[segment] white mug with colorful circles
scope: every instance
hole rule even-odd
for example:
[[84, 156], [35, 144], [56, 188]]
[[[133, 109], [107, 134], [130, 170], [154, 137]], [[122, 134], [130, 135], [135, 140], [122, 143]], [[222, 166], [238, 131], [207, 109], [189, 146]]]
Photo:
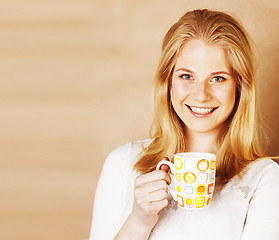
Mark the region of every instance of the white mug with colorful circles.
[[160, 169], [161, 165], [166, 164], [170, 167], [170, 170], [173, 175], [171, 185], [169, 186], [169, 190], [171, 194], [181, 208], [190, 210], [203, 209], [207, 207], [211, 201], [215, 183], [215, 172], [216, 156], [210, 153], [196, 152], [188, 152], [184, 153], [178, 153], [174, 155], [174, 164], [168, 161], [164, 160], [159, 162], [156, 169]]

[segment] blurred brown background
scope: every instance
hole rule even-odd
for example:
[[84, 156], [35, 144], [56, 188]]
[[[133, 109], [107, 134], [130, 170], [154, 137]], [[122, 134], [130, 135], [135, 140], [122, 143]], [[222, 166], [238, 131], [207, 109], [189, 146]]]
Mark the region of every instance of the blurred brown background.
[[129, 141], [147, 138], [152, 116], [150, 97], [153, 77], [159, 57], [161, 40], [168, 29], [184, 12], [197, 8], [208, 8], [232, 12], [242, 21], [258, 47], [257, 53], [259, 61], [258, 77], [260, 112], [270, 129], [268, 135], [271, 142], [263, 141], [269, 154], [278, 154], [279, 130], [278, 122], [279, 90], [278, 80], [279, 70], [279, 2], [275, 0], [238, 0], [232, 1], [214, 0], [163, 0], [104, 0], [10, 0], [0, 3], [0, 122], [0, 190], [0, 239], [11, 240], [23, 239], [80, 240], [88, 238], [91, 222], [93, 198], [98, 178], [106, 155], [114, 148]]

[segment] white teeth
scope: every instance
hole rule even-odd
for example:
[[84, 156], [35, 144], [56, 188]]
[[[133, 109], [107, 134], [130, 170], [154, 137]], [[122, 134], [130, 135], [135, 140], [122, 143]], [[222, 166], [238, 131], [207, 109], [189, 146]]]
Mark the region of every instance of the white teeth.
[[194, 107], [190, 107], [193, 112], [200, 114], [206, 114], [210, 113], [213, 109], [214, 108], [202, 108]]

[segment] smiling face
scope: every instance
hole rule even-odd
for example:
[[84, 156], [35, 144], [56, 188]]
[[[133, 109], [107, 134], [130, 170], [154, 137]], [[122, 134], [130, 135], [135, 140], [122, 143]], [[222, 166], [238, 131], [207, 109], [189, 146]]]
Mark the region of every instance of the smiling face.
[[186, 43], [183, 47], [178, 57], [173, 71], [171, 87], [171, 100], [173, 108], [179, 117], [184, 123], [186, 127], [186, 131], [201, 132], [209, 132], [214, 131], [218, 133], [222, 130], [223, 124], [230, 115], [234, 107], [236, 95], [236, 83], [233, 77], [232, 69], [228, 61], [224, 51], [219, 45], [207, 45], [201, 40], [193, 39]]

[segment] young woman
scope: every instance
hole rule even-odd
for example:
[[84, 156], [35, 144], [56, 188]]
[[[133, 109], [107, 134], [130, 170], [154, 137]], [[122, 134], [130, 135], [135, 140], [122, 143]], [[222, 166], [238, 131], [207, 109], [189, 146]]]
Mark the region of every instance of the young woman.
[[[155, 81], [154, 94], [154, 133], [149, 140], [127, 144], [113, 151], [106, 160], [96, 192], [90, 240], [128, 239], [139, 240], [190, 239], [194, 240], [205, 239], [230, 239], [235, 240], [262, 239], [279, 240], [279, 166], [272, 160], [264, 156], [259, 145], [257, 129], [261, 127], [256, 123], [255, 88], [252, 50], [247, 34], [239, 22], [229, 15], [221, 12], [205, 10], [196, 10], [187, 13], [172, 26], [163, 40], [161, 57]], [[177, 207], [176, 202], [168, 195], [167, 186], [171, 181], [166, 164], [159, 170], [155, 170], [158, 162], [165, 158], [171, 159], [176, 152], [209, 152], [217, 155], [217, 183], [210, 206], [206, 210], [196, 211], [188, 211]]]

